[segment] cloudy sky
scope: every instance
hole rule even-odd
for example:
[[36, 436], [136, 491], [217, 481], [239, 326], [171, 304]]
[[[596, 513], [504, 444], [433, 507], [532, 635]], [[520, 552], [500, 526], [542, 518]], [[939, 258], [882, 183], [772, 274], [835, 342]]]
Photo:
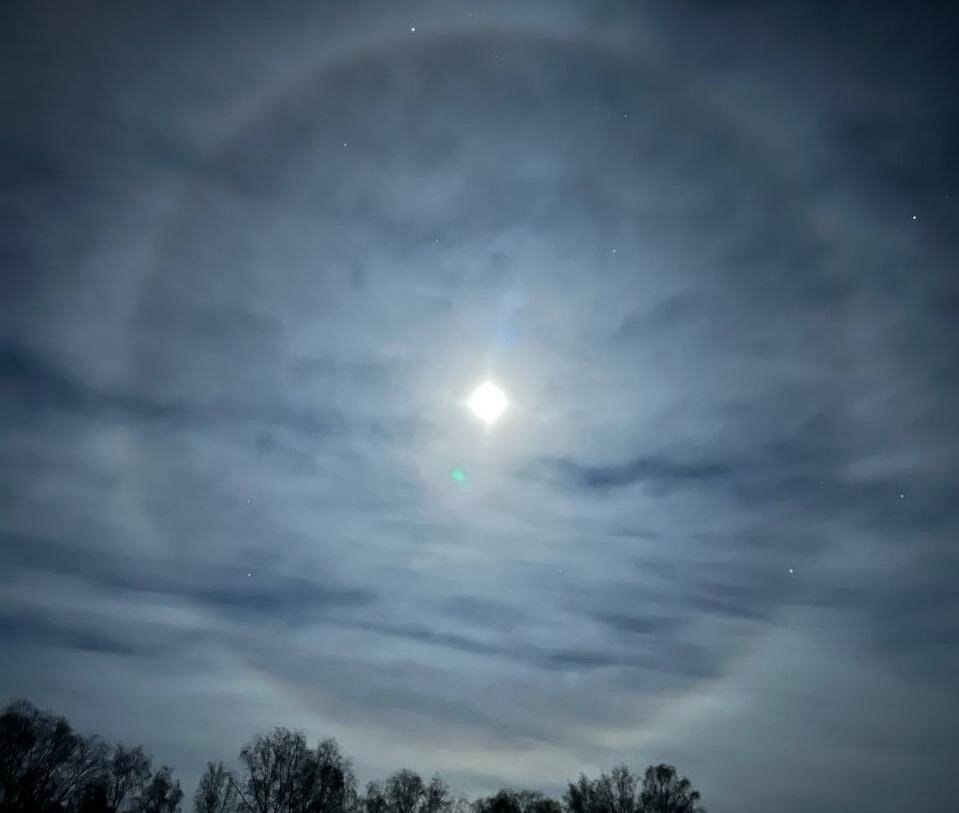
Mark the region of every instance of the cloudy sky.
[[[508, 785], [556, 791], [580, 772], [667, 760], [689, 775], [712, 811], [940, 810], [959, 758], [959, 493], [959, 279], [959, 108], [954, 53], [959, 27], [939, 5], [813, 2], [343, 2], [301, 3], [7, 3], [0, 28], [2, 291], [0, 298], [0, 700], [21, 696], [65, 714], [82, 729], [144, 745], [192, 787], [206, 759], [231, 759], [253, 732], [280, 724], [339, 739], [364, 781], [404, 766], [442, 774], [457, 792], [473, 794]], [[504, 389], [511, 406], [490, 430], [462, 402], [487, 377]]]

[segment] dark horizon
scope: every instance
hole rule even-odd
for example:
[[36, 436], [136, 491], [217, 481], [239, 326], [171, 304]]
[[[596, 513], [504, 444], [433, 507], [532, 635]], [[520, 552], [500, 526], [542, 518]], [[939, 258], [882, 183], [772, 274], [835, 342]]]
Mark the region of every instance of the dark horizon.
[[278, 725], [338, 741], [364, 781], [405, 766], [473, 797], [516, 785], [560, 796], [567, 780], [613, 767], [670, 763], [692, 779], [712, 813], [860, 809], [864, 785], [875, 813], [939, 811], [957, 787], [959, 658], [959, 270], [959, 15], [951, 4], [575, 0], [237, 3], [14, 2], [0, 12], [2, 223], [0, 234], [0, 699], [25, 697], [112, 741], [140, 743], [192, 790], [208, 760], [228, 762], [251, 734]]
[[139, 744], [106, 742], [95, 734], [75, 731], [67, 719], [21, 698], [0, 709], [0, 813], [175, 813], [188, 808], [197, 813], [707, 813], [693, 784], [672, 766], [660, 763], [637, 772], [622, 764], [591, 778], [582, 774], [568, 782], [560, 799], [533, 788], [510, 787], [472, 798], [454, 792], [437, 772], [425, 778], [407, 768], [398, 768], [385, 777], [362, 782], [353, 770], [353, 762], [333, 737], [311, 743], [305, 732], [279, 726], [253, 734], [230, 762], [210, 760], [194, 789], [184, 788], [171, 765], [159, 765]]

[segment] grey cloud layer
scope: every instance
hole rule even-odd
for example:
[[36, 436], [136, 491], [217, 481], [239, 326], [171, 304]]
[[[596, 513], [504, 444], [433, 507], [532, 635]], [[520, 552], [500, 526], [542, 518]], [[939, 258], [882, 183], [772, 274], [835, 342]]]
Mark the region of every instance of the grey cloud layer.
[[[453, 3], [400, 10], [379, 4], [218, 17], [213, 11], [59, 19], [23, 9], [14, 21], [21, 78], [3, 86], [21, 113], [2, 142], [9, 160], [3, 264], [9, 280], [0, 345], [1, 442], [0, 634], [10, 659], [0, 690], [31, 696], [106, 734], [144, 742], [192, 781], [207, 758], [230, 758], [254, 728], [283, 723], [339, 737], [367, 779], [407, 762], [471, 793], [505, 783], [555, 788], [581, 770], [675, 758], [718, 810], [804, 809], [825, 799], [854, 805], [856, 783], [830, 777], [819, 799], [803, 777], [832, 765], [875, 789], [874, 809], [898, 809], [895, 764], [921, 775], [930, 794], [913, 809], [934, 809], [956, 749], [956, 704], [943, 693], [956, 671], [955, 375], [955, 202], [944, 198], [953, 161], [929, 130], [956, 133], [941, 71], [945, 39], [890, 11], [821, 28], [788, 3], [774, 20], [734, 3], [721, 15], [694, 4], [488, 5], [469, 18]], [[486, 436], [463, 415], [462, 396], [490, 372], [508, 391], [513, 405], [504, 423]], [[883, 19], [925, 40], [890, 40]], [[913, 77], [882, 67], [889, 52]], [[456, 466], [469, 474], [464, 488], [449, 479]], [[832, 720], [848, 704], [847, 735]]]

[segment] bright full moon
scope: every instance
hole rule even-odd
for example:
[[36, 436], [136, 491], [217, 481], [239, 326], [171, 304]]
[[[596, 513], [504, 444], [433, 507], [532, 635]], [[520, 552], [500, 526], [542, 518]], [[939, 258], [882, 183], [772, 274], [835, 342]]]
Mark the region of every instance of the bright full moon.
[[474, 415], [486, 424], [491, 426], [503, 413], [508, 405], [506, 397], [502, 391], [493, 383], [486, 381], [477, 388], [467, 401], [467, 405]]

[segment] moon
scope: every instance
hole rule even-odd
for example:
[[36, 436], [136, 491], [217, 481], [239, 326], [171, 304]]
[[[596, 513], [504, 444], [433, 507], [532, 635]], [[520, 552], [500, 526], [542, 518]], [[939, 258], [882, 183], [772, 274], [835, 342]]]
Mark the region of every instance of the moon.
[[508, 401], [502, 390], [492, 382], [486, 381], [477, 387], [467, 401], [467, 406], [476, 417], [488, 426], [492, 426], [502, 415], [508, 406]]

